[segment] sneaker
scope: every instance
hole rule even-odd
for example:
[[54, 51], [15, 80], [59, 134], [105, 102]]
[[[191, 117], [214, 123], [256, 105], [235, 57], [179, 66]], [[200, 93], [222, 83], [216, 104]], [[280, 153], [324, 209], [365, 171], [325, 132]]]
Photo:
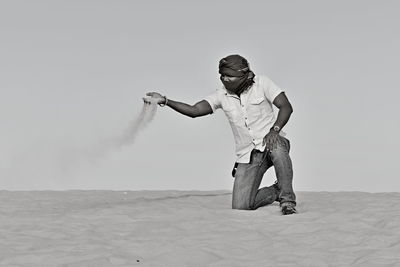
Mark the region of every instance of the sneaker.
[[281, 203], [281, 210], [283, 215], [288, 215], [297, 213], [295, 206], [295, 204], [291, 202], [283, 202], [285, 203]]

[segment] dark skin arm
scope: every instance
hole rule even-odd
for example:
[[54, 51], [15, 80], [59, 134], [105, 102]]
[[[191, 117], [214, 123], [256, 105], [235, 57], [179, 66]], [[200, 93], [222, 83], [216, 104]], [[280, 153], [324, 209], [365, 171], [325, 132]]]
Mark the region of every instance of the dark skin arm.
[[[273, 126], [279, 126], [281, 130], [284, 126], [285, 126], [289, 119], [293, 111], [293, 110], [292, 106], [284, 93], [282, 92], [274, 99], [273, 103], [279, 110], [278, 114], [277, 119]], [[280, 136], [278, 132], [272, 130], [264, 137], [263, 142], [263, 146], [265, 143], [266, 147], [265, 150], [270, 150], [270, 151], [277, 148], [277, 144], [282, 141]]]
[[[178, 112], [189, 117], [194, 118], [210, 114], [212, 113], [212, 109], [208, 102], [204, 100], [202, 100], [193, 105], [191, 105], [169, 99], [168, 100], [166, 105]], [[166, 99], [160, 94], [155, 92], [151, 92], [146, 94], [146, 95], [151, 97], [157, 99], [157, 104], [161, 104], [162, 105], [166, 103]], [[149, 104], [151, 102], [145, 98], [144, 97], [144, 102]]]

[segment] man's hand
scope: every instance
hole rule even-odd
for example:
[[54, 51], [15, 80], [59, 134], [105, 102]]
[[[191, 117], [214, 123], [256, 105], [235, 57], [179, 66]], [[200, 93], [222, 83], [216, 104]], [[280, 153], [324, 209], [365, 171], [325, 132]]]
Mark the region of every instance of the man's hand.
[[160, 94], [156, 92], [150, 92], [145, 95], [150, 97], [144, 97], [143, 99], [146, 104], [156, 103], [161, 105], [166, 103], [166, 98]]
[[262, 145], [266, 145], [265, 150], [265, 151], [269, 150], [270, 151], [277, 148], [278, 143], [284, 144], [283, 143], [282, 137], [279, 134], [279, 133], [273, 130], [272, 130], [264, 137]]

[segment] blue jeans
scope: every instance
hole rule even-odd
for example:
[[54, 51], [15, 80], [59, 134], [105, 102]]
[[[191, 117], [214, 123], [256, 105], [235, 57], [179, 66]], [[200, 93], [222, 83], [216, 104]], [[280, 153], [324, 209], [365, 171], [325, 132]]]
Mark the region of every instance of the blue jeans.
[[[251, 153], [250, 163], [235, 163], [236, 169], [233, 173], [235, 180], [233, 189], [232, 204], [233, 209], [253, 210], [272, 203], [275, 201], [279, 201], [280, 203], [289, 202], [296, 204], [296, 197], [294, 193], [292, 185], [293, 175], [292, 163], [289, 155], [290, 143], [288, 139], [281, 137], [282, 143], [278, 143], [277, 148], [270, 151], [263, 152], [254, 149]], [[271, 166], [274, 166], [277, 179], [277, 184], [267, 187], [259, 188], [264, 174]]]

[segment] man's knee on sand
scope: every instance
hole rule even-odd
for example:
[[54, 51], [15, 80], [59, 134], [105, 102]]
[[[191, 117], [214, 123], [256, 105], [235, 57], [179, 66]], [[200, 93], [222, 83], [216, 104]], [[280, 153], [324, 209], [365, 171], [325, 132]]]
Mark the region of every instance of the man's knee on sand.
[[232, 205], [232, 209], [245, 210], [254, 210], [256, 209], [254, 203], [253, 205], [249, 204], [241, 203], [242, 204], [234, 203], [233, 201]]
[[232, 206], [232, 209], [241, 210], [255, 210], [255, 208], [249, 207], [243, 207], [245, 206], [241, 207], [240, 206], [236, 207]]

